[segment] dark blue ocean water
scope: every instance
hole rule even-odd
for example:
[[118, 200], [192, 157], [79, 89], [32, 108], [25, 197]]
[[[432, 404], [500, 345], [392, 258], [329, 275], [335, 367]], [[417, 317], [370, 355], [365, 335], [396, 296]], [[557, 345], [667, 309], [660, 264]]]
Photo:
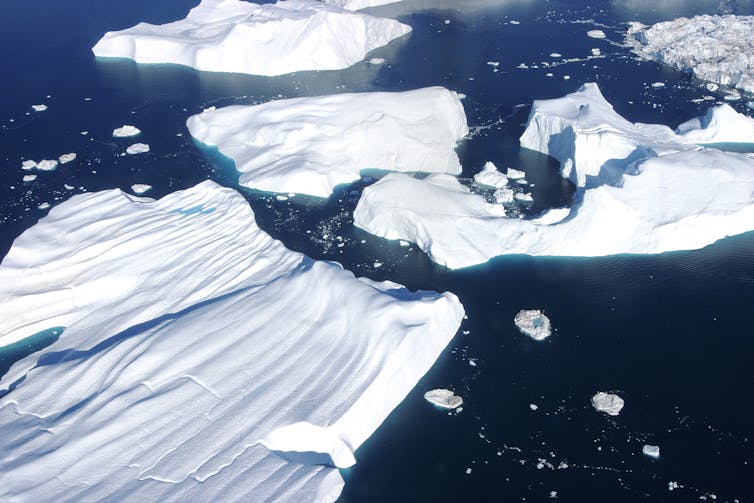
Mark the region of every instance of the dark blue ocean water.
[[[242, 189], [263, 227], [290, 247], [316, 258], [336, 260], [359, 275], [397, 281], [414, 288], [449, 290], [459, 295], [469, 315], [460, 332], [426, 377], [357, 453], [358, 464], [347, 472], [342, 502], [539, 501], [550, 499], [552, 490], [561, 501], [689, 501], [715, 497], [720, 501], [754, 501], [751, 479], [754, 464], [752, 303], [754, 299], [754, 233], [728, 239], [702, 250], [645, 257], [622, 256], [597, 259], [498, 258], [483, 266], [455, 272], [434, 265], [419, 251], [372, 237], [352, 226], [350, 215], [364, 182], [357, 182], [326, 201], [297, 197], [283, 203], [265, 194]], [[274, 78], [196, 72], [187, 68], [95, 59], [89, 49], [105, 31], [125, 28], [143, 20], [160, 24], [183, 16], [196, 2], [178, 0], [113, 2], [5, 0], [0, 26], [2, 80], [0, 84], [0, 256], [4, 256], [15, 238], [47, 212], [37, 208], [43, 202], [54, 204], [80, 192], [149, 183], [155, 198], [210, 178], [233, 187], [238, 179], [231, 162], [192, 142], [185, 127], [186, 118], [208, 106], [260, 102], [276, 98], [354, 91], [409, 89], [440, 84], [468, 95], [464, 102], [473, 134], [460, 148], [465, 177], [473, 175], [487, 161], [526, 170], [536, 201], [529, 213], [568, 203], [572, 189], [557, 176], [557, 163], [542, 155], [520, 150], [517, 143], [532, 100], [560, 96], [594, 80], [619, 113], [634, 121], [676, 124], [703, 112], [711, 102], [700, 99], [711, 94], [689, 76], [635, 58], [620, 44], [625, 20], [652, 22], [684, 15], [721, 12], [754, 13], [753, 2], [615, 0], [531, 1], [410, 1], [374, 11], [398, 17], [415, 29], [410, 36], [372, 54], [387, 59], [385, 66], [361, 64], [340, 72], [302, 73]], [[521, 308], [544, 308], [558, 331], [543, 344], [521, 337], [511, 320]], [[78, 160], [22, 184], [21, 160], [51, 158], [76, 151]], [[462, 413], [448, 415], [423, 401], [424, 390], [449, 386], [465, 398]], [[137, 124], [153, 151], [143, 156], [121, 157], [129, 141], [113, 140], [111, 130], [124, 124]], [[627, 404], [618, 418], [607, 418], [591, 409], [589, 398], [598, 390], [619, 392]], [[16, 358], [45, 344], [43, 336], [0, 353], [0, 375]], [[661, 458], [655, 461], [640, 454], [644, 442], [661, 446]], [[581, 61], [542, 68], [553, 52]], [[606, 32], [607, 40], [589, 39], [584, 33], [598, 27]], [[33, 113], [31, 104], [48, 104], [47, 112]], [[585, 59], [597, 47], [606, 57]], [[487, 61], [500, 61], [497, 73]], [[731, 104], [745, 111], [745, 100]], [[682, 487], [670, 492], [671, 480]]]

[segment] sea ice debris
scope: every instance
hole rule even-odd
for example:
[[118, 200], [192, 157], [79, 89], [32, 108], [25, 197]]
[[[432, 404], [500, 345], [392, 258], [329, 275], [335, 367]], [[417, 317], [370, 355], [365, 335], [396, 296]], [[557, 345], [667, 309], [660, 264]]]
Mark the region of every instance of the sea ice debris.
[[36, 105], [32, 105], [32, 109], [36, 112], [41, 112], [47, 110], [48, 107], [46, 105], [42, 104], [38, 104]]
[[535, 340], [540, 341], [545, 339], [551, 335], [551, 323], [548, 317], [540, 310], [521, 310], [514, 316], [514, 322], [519, 331]]
[[645, 455], [656, 459], [660, 457], [660, 447], [655, 445], [643, 445], [642, 449], [642, 453]]
[[140, 195], [141, 195], [147, 192], [152, 189], [152, 186], [147, 184], [133, 184], [132, 186], [131, 184], [131, 189], [135, 194]]
[[431, 403], [440, 407], [450, 409], [455, 409], [463, 404], [463, 399], [459, 396], [454, 394], [451, 390], [445, 389], [435, 389], [428, 391], [424, 394], [424, 398]]
[[22, 179], [24, 183], [25, 182], [30, 182], [36, 180], [38, 176], [33, 174], [29, 174], [31, 175], [24, 175]]
[[37, 162], [33, 160], [24, 160], [21, 165], [21, 169], [26, 171], [31, 170], [37, 167]]
[[42, 171], [53, 171], [57, 168], [59, 163], [58, 160], [52, 159], [45, 159], [38, 162], [35, 168]]
[[601, 30], [591, 30], [587, 32], [587, 36], [591, 38], [602, 39], [606, 38], [606, 34]]
[[624, 401], [619, 395], [603, 392], [598, 392], [592, 397], [591, 401], [593, 406], [597, 411], [605, 413], [611, 416], [618, 416], [624, 406]]

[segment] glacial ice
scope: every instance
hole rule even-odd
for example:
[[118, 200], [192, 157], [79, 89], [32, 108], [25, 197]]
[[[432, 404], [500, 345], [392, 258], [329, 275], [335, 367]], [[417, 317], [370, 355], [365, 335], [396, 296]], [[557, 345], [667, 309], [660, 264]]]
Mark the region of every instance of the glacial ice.
[[540, 310], [521, 310], [514, 316], [514, 323], [521, 333], [539, 341], [543, 340], [549, 337], [552, 333], [550, 319]]
[[[308, 70], [334, 70], [346, 68], [364, 59], [366, 54], [408, 33], [411, 28], [397, 21], [354, 12], [314, 0], [290, 0], [260, 5], [239, 0], [202, 0], [200, 4], [189, 12], [185, 19], [162, 25], [143, 23], [121, 31], [109, 32], [93, 47], [94, 55], [101, 57], [123, 57], [132, 59], [139, 63], [171, 63], [185, 65], [202, 71], [230, 72], [270, 76]], [[364, 2], [355, 2], [353, 6], [364, 5]]]
[[642, 449], [642, 453], [645, 455], [656, 459], [660, 457], [660, 447], [655, 445], [650, 445], [646, 444], [648, 445], [643, 445]]
[[237, 192], [208, 181], [156, 201], [115, 190], [76, 195], [52, 209], [40, 222], [19, 237], [0, 266], [0, 347], [55, 327], [65, 328], [54, 344], [17, 362], [0, 381], [0, 390], [13, 390], [0, 398], [0, 501], [295, 501], [334, 502], [344, 483], [337, 469], [353, 463], [353, 451], [369, 436], [431, 366], [459, 327], [464, 311], [455, 295], [409, 291], [398, 284], [358, 278], [335, 263], [315, 261], [288, 249], [258, 228], [248, 203]]
[[754, 230], [754, 156], [702, 147], [695, 142], [720, 143], [739, 140], [739, 132], [751, 128], [751, 119], [723, 106], [715, 108], [695, 124], [686, 122], [677, 133], [663, 125], [633, 124], [616, 113], [592, 83], [561, 99], [535, 102], [526, 131], [521, 139], [522, 146], [548, 153], [561, 161], [561, 174], [580, 184], [572, 209], [554, 209], [535, 219], [506, 218], [500, 206], [488, 204], [483, 197], [469, 192], [453, 177], [429, 177], [423, 181], [396, 172], [365, 188], [353, 216], [357, 226], [377, 236], [414, 242], [436, 262], [452, 269], [483, 263], [498, 255], [519, 254], [542, 256], [599, 256], [621, 254], [650, 254], [701, 248], [726, 237]]
[[126, 154], [133, 155], [150, 152], [150, 147], [148, 144], [140, 143], [136, 143], [131, 145], [126, 149]]
[[424, 394], [424, 398], [431, 403], [440, 407], [450, 409], [455, 409], [463, 404], [463, 399], [459, 396], [455, 395], [451, 390], [445, 389], [435, 389], [428, 391]]
[[691, 18], [683, 18], [658, 23], [648, 28], [640, 23], [633, 23], [628, 30], [627, 42], [639, 56], [674, 67], [679, 70], [692, 73], [695, 77], [722, 85], [736, 87], [749, 92], [754, 92], [754, 16], [719, 15], [701, 15]]
[[623, 399], [618, 395], [604, 392], [598, 392], [592, 397], [591, 402], [594, 409], [600, 412], [603, 412], [611, 416], [617, 416], [623, 408], [625, 403]]
[[239, 183], [244, 186], [265, 191], [285, 193], [291, 192], [323, 197], [329, 196], [336, 185], [358, 180], [363, 169], [451, 173], [460, 174], [461, 168], [455, 149], [456, 143], [468, 133], [464, 109], [456, 93], [441, 87], [431, 87], [403, 92], [383, 92], [344, 94], [278, 100], [251, 106], [231, 106], [201, 113], [188, 118], [187, 126], [192, 136], [202, 143], [217, 147], [220, 153], [234, 160], [236, 169], [241, 173]]
[[140, 129], [132, 125], [124, 125], [120, 127], [113, 130], [113, 137], [120, 138], [126, 137], [130, 137], [138, 135], [141, 133]]

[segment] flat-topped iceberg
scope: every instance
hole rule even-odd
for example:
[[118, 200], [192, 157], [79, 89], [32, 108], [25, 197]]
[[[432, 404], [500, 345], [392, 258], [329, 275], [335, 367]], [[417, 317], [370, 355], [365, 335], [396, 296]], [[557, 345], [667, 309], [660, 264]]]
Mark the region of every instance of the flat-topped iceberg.
[[519, 331], [535, 340], [541, 341], [550, 336], [552, 332], [550, 319], [540, 310], [521, 310], [514, 316], [514, 322]]
[[409, 291], [398, 284], [358, 278], [335, 263], [315, 261], [291, 251], [257, 227], [250, 206], [237, 192], [209, 182], [156, 200], [127, 195], [119, 190], [77, 195], [51, 210], [48, 216], [18, 238], [0, 266], [0, 346], [53, 330], [62, 335], [50, 346], [17, 362], [0, 381], [0, 390], [9, 391], [0, 398], [0, 501], [298, 501], [333, 502], [344, 484], [335, 467], [353, 465], [353, 453], [428, 370], [460, 325], [464, 310], [455, 295]]
[[592, 397], [591, 402], [594, 409], [600, 412], [603, 412], [611, 416], [615, 416], [619, 415], [625, 404], [624, 400], [616, 394], [604, 392], [598, 392]]
[[[699, 130], [686, 123], [678, 135], [666, 126], [632, 124], [616, 114], [607, 102], [592, 99], [600, 93], [594, 86], [587, 86], [579, 92], [562, 99], [543, 102], [534, 110], [522, 141], [571, 165], [563, 174], [585, 181], [571, 209], [554, 209], [535, 219], [506, 218], [502, 206], [487, 203], [480, 195], [472, 193], [452, 177], [436, 175], [423, 180], [395, 173], [364, 189], [353, 217], [356, 225], [377, 236], [414, 242], [436, 262], [451, 268], [460, 268], [482, 263], [497, 255], [518, 254], [545, 256], [599, 256], [619, 254], [649, 254], [702, 248], [722, 238], [754, 230], [754, 156], [701, 147], [692, 141], [703, 137], [706, 143], [726, 142], [736, 130], [728, 126], [728, 120], [745, 127], [752, 119], [736, 113], [728, 118], [725, 126], [713, 126], [714, 121], [698, 120]], [[711, 115], [728, 116], [728, 109], [720, 108]], [[541, 112], [555, 109], [562, 115]]]
[[626, 40], [640, 56], [669, 65], [679, 70], [692, 73], [695, 77], [722, 85], [736, 87], [749, 92], [754, 92], [754, 16], [718, 15], [702, 15], [691, 18], [683, 18], [658, 23], [648, 28], [638, 23], [631, 23]]
[[336, 185], [357, 180], [364, 169], [461, 174], [461, 167], [455, 149], [457, 142], [468, 133], [464, 109], [456, 93], [441, 87], [431, 87], [404, 92], [384, 92], [341, 94], [280, 100], [252, 106], [232, 106], [203, 112], [188, 119], [187, 126], [192, 136], [202, 143], [217, 147], [219, 152], [233, 160], [240, 175], [239, 183], [244, 186], [266, 191], [286, 193], [300, 193], [323, 197], [329, 196]]
[[428, 391], [424, 394], [424, 398], [429, 402], [442, 408], [455, 409], [463, 404], [463, 399], [459, 396], [454, 394], [451, 390], [445, 389], [435, 389]]
[[272, 76], [307, 70], [334, 70], [346, 68], [364, 59], [366, 54], [410, 32], [410, 27], [394, 20], [366, 15], [314, 0], [289, 0], [260, 5], [240, 0], [202, 0], [200, 4], [189, 12], [185, 19], [162, 25], [143, 23], [121, 31], [107, 33], [93, 48], [94, 54], [100, 57], [122, 57], [132, 59], [139, 63], [169, 63], [185, 65], [199, 70]]

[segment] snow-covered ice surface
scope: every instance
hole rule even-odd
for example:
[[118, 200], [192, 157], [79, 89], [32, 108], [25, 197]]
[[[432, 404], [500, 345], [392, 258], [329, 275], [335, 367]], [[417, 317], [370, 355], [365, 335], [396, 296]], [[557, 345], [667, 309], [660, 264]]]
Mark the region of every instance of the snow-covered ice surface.
[[188, 119], [187, 126], [192, 136], [199, 141], [218, 148], [219, 152], [232, 159], [241, 175], [238, 183], [244, 186], [265, 191], [286, 193], [291, 192], [323, 197], [329, 196], [336, 185], [357, 180], [363, 169], [460, 174], [461, 168], [455, 149], [456, 143], [468, 133], [464, 109], [456, 93], [441, 87], [432, 87], [403, 92], [354, 93], [278, 100], [252, 106], [232, 106], [203, 112]]
[[130, 186], [132, 187], [131, 188], [134, 193], [138, 195], [141, 195], [145, 193], [153, 188], [151, 185], [145, 184], [134, 184]]
[[410, 32], [411, 27], [394, 20], [366, 15], [314, 0], [290, 0], [260, 5], [239, 0], [203, 0], [200, 4], [189, 12], [185, 19], [162, 25], [142, 23], [122, 31], [108, 32], [93, 48], [94, 55], [101, 57], [123, 57], [132, 59], [139, 63], [171, 63], [185, 65], [202, 71], [229, 72], [273, 76], [308, 70], [334, 70], [346, 68], [364, 59], [367, 53]]
[[140, 143], [136, 143], [127, 147], [126, 154], [133, 155], [150, 152], [150, 147], [148, 144]]
[[138, 135], [142, 132], [140, 129], [132, 125], [124, 125], [120, 127], [113, 130], [113, 137], [121, 138], [126, 137], [130, 137]]
[[521, 143], [525, 147], [547, 153], [561, 161], [561, 174], [582, 186], [571, 209], [554, 209], [537, 219], [506, 218], [502, 206], [490, 204], [449, 176], [434, 176], [421, 181], [402, 174], [391, 174], [364, 190], [353, 217], [356, 225], [377, 236], [414, 242], [436, 262], [451, 268], [460, 268], [485, 262], [496, 255], [511, 254], [562, 256], [599, 256], [621, 254], [649, 254], [701, 248], [725, 237], [754, 230], [754, 156], [701, 147], [695, 142], [722, 143], [740, 139], [739, 131], [750, 128], [753, 120], [722, 105], [695, 122], [686, 122], [677, 134], [667, 126], [630, 123], [613, 110], [594, 84], [587, 84], [579, 91], [559, 99], [535, 102]]
[[520, 332], [534, 339], [540, 341], [545, 339], [550, 336], [552, 332], [550, 319], [540, 310], [520, 310], [514, 318], [514, 323]]
[[642, 448], [642, 453], [645, 455], [656, 459], [660, 457], [660, 447], [656, 445], [645, 444]]
[[658, 23], [648, 28], [638, 23], [632, 23], [628, 31], [627, 41], [639, 56], [669, 65], [679, 70], [690, 72], [698, 78], [722, 85], [734, 87], [754, 93], [754, 16], [718, 15], [701, 15], [690, 18], [685, 17]]
[[459, 396], [454, 394], [453, 391], [446, 389], [435, 389], [428, 391], [424, 394], [424, 398], [431, 403], [443, 408], [455, 409], [463, 404], [463, 399]]
[[249, 204], [236, 192], [208, 181], [156, 201], [128, 195], [118, 190], [77, 195], [49, 211], [49, 215], [18, 238], [0, 267], [0, 345], [7, 345], [51, 329], [64, 331], [56, 343], [17, 362], [0, 382], [0, 389], [11, 391], [0, 398], [0, 501], [121, 501], [335, 501], [344, 483], [335, 468], [353, 464], [353, 453], [426, 372], [456, 332], [464, 311], [455, 295], [409, 291], [396, 283], [358, 279], [333, 262], [319, 262], [287, 249], [256, 226]]
[[402, 0], [322, 0], [327, 4], [350, 10], [356, 10], [388, 4], [400, 1]]
[[624, 400], [618, 395], [605, 392], [598, 392], [592, 397], [591, 402], [594, 409], [600, 412], [603, 412], [611, 416], [615, 416], [619, 415], [625, 404]]

